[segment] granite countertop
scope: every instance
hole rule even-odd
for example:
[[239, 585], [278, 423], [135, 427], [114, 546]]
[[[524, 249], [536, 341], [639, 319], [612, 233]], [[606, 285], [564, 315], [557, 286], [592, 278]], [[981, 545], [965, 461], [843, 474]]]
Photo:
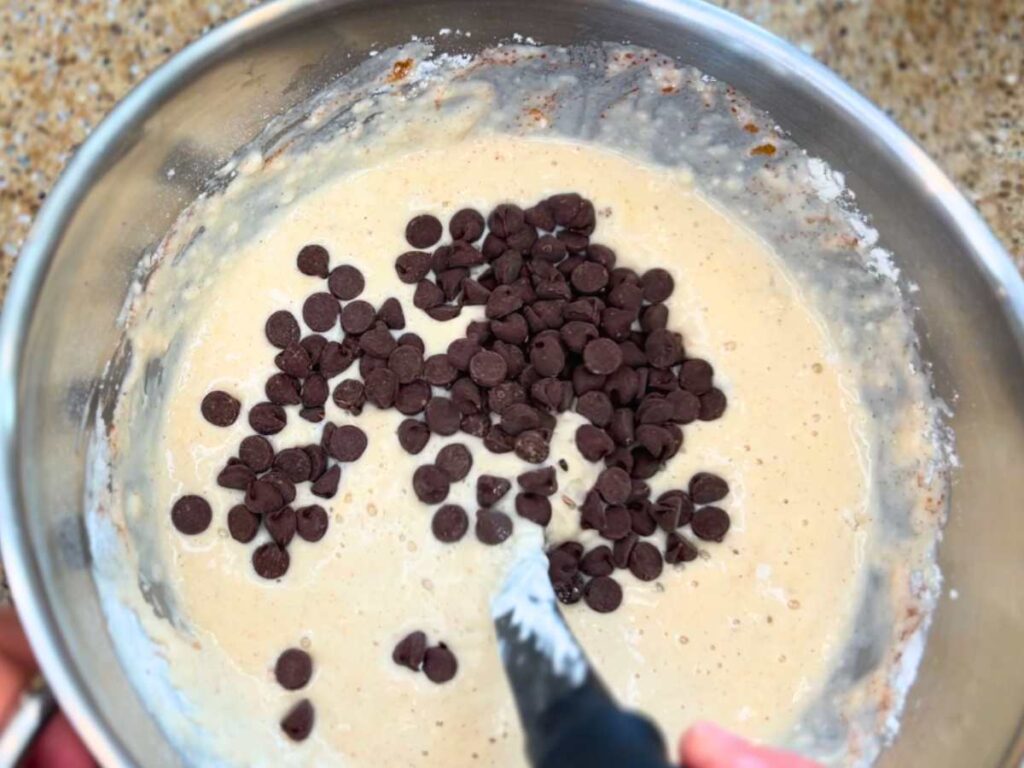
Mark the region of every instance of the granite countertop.
[[[1019, 0], [913, 0], [720, 0], [721, 4], [783, 36], [824, 62], [893, 116], [948, 171], [975, 204], [1024, 270], [1024, 130], [1019, 119], [1024, 109], [1024, 23]], [[68, 157], [115, 102], [146, 74], [202, 32], [256, 3], [252, 0], [222, 0], [218, 3], [193, 0], [84, 0], [73, 3], [52, 0], [16, 1], [0, 6], [0, 91], [5, 97], [0, 104], [0, 296], [33, 217]]]

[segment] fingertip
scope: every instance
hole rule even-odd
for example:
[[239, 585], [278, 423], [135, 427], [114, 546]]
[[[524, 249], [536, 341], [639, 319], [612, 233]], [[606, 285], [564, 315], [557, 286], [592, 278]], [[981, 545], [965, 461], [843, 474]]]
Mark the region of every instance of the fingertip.
[[94, 768], [97, 764], [80, 738], [62, 712], [58, 712], [50, 719], [28, 751], [20, 764], [20, 768]]

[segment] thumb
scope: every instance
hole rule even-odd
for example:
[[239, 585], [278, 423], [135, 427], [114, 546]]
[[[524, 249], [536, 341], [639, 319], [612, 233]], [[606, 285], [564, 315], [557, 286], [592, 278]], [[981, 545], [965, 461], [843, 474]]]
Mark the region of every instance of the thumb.
[[820, 768], [818, 763], [797, 755], [770, 748], [755, 746], [738, 736], [710, 723], [698, 723], [690, 728], [681, 739], [680, 746], [681, 761], [688, 768]]

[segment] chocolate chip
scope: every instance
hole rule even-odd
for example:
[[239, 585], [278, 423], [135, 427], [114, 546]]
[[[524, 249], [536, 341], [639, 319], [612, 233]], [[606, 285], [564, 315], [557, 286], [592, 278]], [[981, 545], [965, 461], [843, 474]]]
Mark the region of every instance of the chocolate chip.
[[407, 418], [401, 422], [397, 430], [398, 441], [404, 450], [413, 455], [419, 454], [429, 441], [430, 431], [427, 425], [423, 422], [415, 419]]
[[536, 381], [531, 387], [530, 394], [536, 404], [561, 413], [567, 409], [573, 398], [572, 386], [569, 382], [548, 377]]
[[636, 411], [636, 418], [639, 424], [663, 424], [673, 417], [675, 410], [673, 404], [660, 395], [650, 394], [644, 397]]
[[440, 306], [445, 302], [444, 291], [433, 282], [428, 280], [421, 280], [414, 291], [413, 302], [414, 306], [422, 310], [428, 310]]
[[399, 346], [410, 346], [416, 349], [422, 354], [425, 352], [425, 345], [422, 338], [418, 334], [411, 332], [407, 332], [398, 337], [397, 342]]
[[556, 224], [551, 206], [546, 201], [542, 201], [536, 205], [526, 209], [524, 212], [524, 219], [527, 224], [541, 230], [548, 231], [552, 231], [556, 228]]
[[285, 507], [264, 515], [263, 520], [264, 525], [273, 541], [285, 548], [291, 541], [296, 531], [297, 524], [295, 511], [290, 507]]
[[690, 540], [678, 533], [672, 531], [667, 538], [664, 558], [666, 563], [675, 564], [692, 561], [696, 559], [699, 553], [697, 548]]
[[579, 427], [576, 432], [575, 439], [577, 448], [583, 457], [589, 461], [594, 462], [599, 461], [613, 451], [615, 447], [614, 441], [603, 429], [587, 424]]
[[364, 300], [354, 300], [345, 304], [340, 313], [340, 321], [342, 329], [348, 334], [358, 335], [368, 330], [374, 323], [376, 319], [376, 313], [372, 305]]
[[[405, 328], [406, 324], [404, 313], [401, 303], [394, 296], [386, 299], [381, 305], [377, 315], [377, 319], [385, 324], [388, 329], [395, 330], [400, 330]], [[418, 338], [414, 333], [409, 335]], [[402, 344], [400, 338], [398, 344]]]
[[408, 222], [405, 232], [406, 241], [415, 248], [427, 248], [436, 244], [442, 238], [443, 228], [441, 223], [435, 216], [424, 214], [415, 217]]
[[617, 258], [615, 251], [605, 246], [591, 242], [587, 249], [587, 258], [605, 267], [609, 271], [615, 268]]
[[531, 470], [520, 474], [517, 478], [519, 486], [525, 491], [534, 494], [538, 494], [546, 496], [551, 496], [559, 489], [554, 467], [545, 467], [539, 469]]
[[252, 469], [239, 461], [238, 463], [230, 463], [219, 472], [216, 482], [221, 487], [237, 490], [245, 490], [250, 482], [255, 478], [255, 474]]
[[518, 493], [515, 500], [515, 508], [518, 515], [541, 526], [547, 526], [551, 520], [552, 512], [552, 505], [547, 497], [536, 493]]
[[530, 361], [540, 376], [551, 377], [558, 376], [565, 367], [566, 358], [560, 339], [557, 335], [544, 337], [540, 336], [535, 338], [530, 351]]
[[613, 562], [617, 568], [627, 568], [630, 556], [639, 539], [638, 534], [631, 532], [624, 537], [614, 541], [612, 546]]
[[483, 407], [483, 397], [479, 387], [468, 378], [462, 377], [453, 384], [451, 392], [451, 398], [460, 412], [463, 416], [480, 412]]
[[481, 346], [476, 339], [468, 337], [464, 337], [453, 340], [448, 346], [446, 351], [449, 362], [458, 370], [464, 372], [469, 369], [472, 358], [482, 350]]
[[574, 576], [564, 582], [554, 585], [554, 591], [557, 599], [563, 604], [570, 605], [577, 603], [582, 599], [585, 586], [585, 582], [581, 574], [577, 573]]
[[301, 396], [296, 379], [284, 373], [275, 373], [265, 383], [265, 394], [270, 402], [277, 405], [296, 405], [301, 403]]
[[412, 481], [413, 489], [420, 501], [429, 504], [437, 504], [444, 500], [448, 495], [450, 484], [449, 478], [445, 472], [436, 466], [432, 465], [422, 465], [415, 470]]
[[621, 605], [623, 595], [621, 586], [610, 576], [599, 576], [587, 583], [583, 594], [586, 604], [593, 610], [600, 613], [608, 613], [617, 609]]
[[282, 349], [299, 341], [301, 336], [301, 332], [297, 319], [289, 312], [282, 309], [271, 314], [265, 324], [265, 335], [272, 345]]
[[310, 359], [312, 367], [316, 369], [325, 347], [327, 343], [327, 339], [319, 334], [311, 334], [302, 338], [299, 343], [306, 351]]
[[485, 287], [479, 282], [473, 279], [466, 279], [463, 283], [463, 304], [470, 306], [480, 306], [485, 305], [490, 295], [491, 291]]
[[308, 542], [318, 542], [327, 534], [328, 522], [327, 510], [317, 504], [312, 504], [307, 507], [299, 507], [295, 512], [295, 521], [296, 531], [300, 538]]
[[436, 278], [436, 283], [441, 290], [446, 301], [451, 302], [455, 300], [462, 291], [463, 282], [468, 278], [469, 274], [468, 270], [463, 268], [449, 268], [439, 273]]
[[342, 425], [332, 431], [329, 441], [325, 447], [329, 455], [341, 462], [353, 462], [358, 460], [366, 450], [368, 443], [367, 435], [362, 429], [353, 425]]
[[696, 510], [690, 525], [693, 532], [701, 540], [721, 542], [730, 528], [730, 517], [725, 511], [718, 507], [712, 506], [706, 506]]
[[527, 462], [536, 464], [543, 463], [549, 456], [549, 446], [547, 440], [541, 432], [536, 430], [527, 430], [515, 438], [514, 449], [517, 456]]
[[273, 464], [274, 468], [282, 472], [291, 482], [296, 483], [306, 482], [310, 477], [312, 467], [308, 454], [301, 448], [294, 447], [283, 450], [277, 453]]
[[307, 685], [311, 678], [313, 669], [312, 660], [308, 653], [298, 648], [289, 648], [280, 654], [275, 664], [274, 672], [276, 681], [284, 688], [291, 691], [298, 690]]
[[336, 494], [341, 476], [341, 466], [335, 465], [323, 473], [311, 486], [311, 492], [315, 495], [321, 498], [331, 498]]
[[588, 344], [599, 338], [599, 330], [591, 323], [578, 320], [566, 322], [561, 328], [560, 333], [562, 340], [570, 351], [578, 354], [582, 353]]
[[613, 572], [615, 567], [612, 558], [612, 549], [606, 545], [599, 545], [588, 552], [582, 558], [580, 562], [580, 570], [585, 574], [592, 577], [603, 577], [610, 576]]
[[329, 342], [325, 345], [318, 362], [319, 372], [328, 380], [348, 369], [356, 359], [358, 345], [354, 337], [347, 337], [343, 343]]
[[717, 388], [713, 388], [699, 396], [700, 405], [699, 414], [699, 418], [704, 421], [708, 421], [715, 420], [721, 417], [726, 409], [727, 403], [727, 399], [724, 393]]
[[649, 333], [653, 331], [666, 328], [668, 320], [668, 308], [662, 304], [656, 304], [645, 308], [642, 312], [640, 322], [641, 328], [644, 332]]
[[716, 502], [724, 498], [729, 492], [728, 483], [721, 477], [712, 473], [701, 472], [694, 475], [689, 482], [689, 496], [695, 504], [708, 504]]
[[521, 275], [524, 262], [522, 256], [516, 251], [508, 250], [495, 259], [492, 266], [496, 283], [502, 285], [509, 285], [515, 282]]
[[671, 295], [674, 289], [674, 280], [669, 272], [661, 268], [654, 268], [644, 273], [640, 280], [640, 284], [643, 291], [643, 299], [650, 303], [657, 304], [666, 301]]
[[501, 425], [505, 432], [513, 436], [517, 436], [527, 430], [538, 429], [541, 425], [540, 413], [534, 408], [524, 403], [514, 403], [502, 408], [501, 413], [502, 420]]
[[277, 579], [283, 576], [289, 568], [290, 558], [286, 549], [273, 542], [267, 542], [254, 549], [252, 556], [252, 562], [255, 572], [264, 579]]
[[682, 356], [682, 350], [676, 334], [666, 329], [658, 329], [649, 333], [645, 342], [644, 351], [650, 365], [656, 368], [666, 369], [678, 363]]
[[529, 334], [528, 325], [522, 314], [514, 313], [500, 319], [491, 321], [491, 330], [496, 339], [511, 345], [519, 345], [525, 342]]
[[273, 461], [274, 452], [270, 442], [260, 435], [249, 435], [241, 441], [239, 449], [239, 459], [255, 472], [262, 472], [270, 468]]
[[212, 521], [212, 510], [208, 502], [203, 498], [197, 495], [184, 495], [173, 504], [171, 511], [171, 518], [173, 526], [181, 533], [187, 535], [196, 535], [206, 530]]
[[380, 359], [387, 360], [391, 354], [397, 347], [396, 341], [384, 324], [378, 322], [374, 327], [363, 334], [359, 340], [360, 349], [367, 355]]
[[503, 512], [485, 509], [477, 511], [477, 517], [475, 525], [475, 534], [479, 541], [487, 545], [497, 545], [508, 539], [512, 532], [513, 525], [511, 518]]
[[325, 415], [325, 409], [321, 406], [314, 407], [303, 407], [299, 412], [300, 417], [312, 423], [318, 423], [324, 419]]
[[338, 407], [355, 415], [360, 414], [366, 399], [364, 386], [363, 382], [357, 379], [346, 379], [339, 383], [335, 388], [332, 394], [332, 399]]
[[262, 515], [271, 513], [283, 507], [285, 503], [284, 497], [275, 484], [265, 479], [260, 479], [251, 482], [246, 491], [244, 504], [251, 511], [256, 514]]
[[628, 338], [632, 324], [636, 318], [637, 312], [633, 310], [614, 307], [608, 307], [601, 312], [600, 327], [608, 337], [616, 341], [622, 341]]
[[523, 300], [512, 286], [498, 285], [491, 293], [485, 306], [485, 314], [488, 319], [495, 319], [504, 317], [520, 309], [523, 305]]
[[267, 402], [257, 404], [250, 409], [248, 416], [249, 423], [253, 430], [259, 434], [264, 435], [277, 434], [287, 425], [287, 417], [283, 408], [273, 403]]
[[393, 406], [399, 386], [398, 378], [394, 372], [384, 366], [366, 374], [364, 387], [367, 400], [380, 409], [387, 409]]
[[458, 431], [461, 421], [461, 415], [451, 399], [440, 397], [433, 397], [427, 403], [425, 409], [425, 420], [432, 433], [446, 436], [454, 434]]
[[578, 542], [569, 541], [547, 551], [549, 581], [556, 586], [571, 580], [577, 575], [583, 548]]
[[565, 243], [552, 235], [543, 235], [534, 241], [530, 249], [530, 254], [533, 258], [542, 260], [553, 263], [561, 260], [566, 256], [567, 250]]
[[442, 684], [449, 681], [455, 677], [458, 667], [456, 657], [444, 643], [426, 649], [423, 662], [423, 671], [429, 680], [436, 684]]
[[642, 581], [651, 581], [657, 578], [662, 572], [663, 566], [661, 552], [653, 545], [648, 542], [642, 541], [637, 543], [629, 557], [629, 569], [634, 576]]
[[337, 298], [346, 301], [354, 299], [361, 294], [365, 287], [365, 279], [360, 270], [350, 265], [341, 265], [330, 272], [327, 282], [329, 291]]
[[685, 390], [680, 389], [669, 393], [664, 399], [672, 406], [672, 421], [681, 424], [687, 424], [693, 422], [699, 415], [701, 404], [697, 396]]
[[338, 320], [340, 309], [337, 299], [330, 293], [320, 292], [311, 295], [303, 302], [302, 315], [306, 325], [312, 330], [318, 332], [330, 330]]
[[476, 495], [478, 505], [485, 508], [490, 507], [497, 503], [511, 489], [511, 483], [507, 480], [500, 477], [489, 475], [480, 475], [477, 480]]
[[469, 243], [477, 241], [483, 235], [485, 223], [483, 216], [476, 209], [467, 208], [460, 210], [454, 214], [449, 222], [449, 231], [453, 240], [460, 240]]
[[[359, 360], [359, 372], [365, 381], [370, 373], [379, 369], [386, 369], [387, 365], [387, 360], [367, 355], [363, 355]], [[397, 379], [396, 377], [394, 383], [397, 388]]]
[[436, 466], [444, 472], [452, 482], [459, 482], [468, 475], [473, 463], [472, 455], [467, 447], [460, 443], [454, 443], [444, 447], [439, 451], [435, 460]]
[[464, 416], [460, 424], [460, 429], [465, 433], [482, 439], [487, 433], [491, 426], [490, 418], [484, 414], [470, 414]]
[[447, 504], [440, 507], [435, 513], [432, 519], [431, 528], [434, 535], [439, 541], [446, 543], [453, 543], [462, 539], [468, 530], [469, 521], [468, 516], [463, 507], [453, 504]]
[[430, 271], [432, 258], [431, 254], [419, 250], [402, 253], [396, 260], [395, 266], [399, 279], [405, 284], [416, 284], [423, 280]]
[[238, 399], [223, 391], [215, 390], [205, 395], [201, 403], [201, 413], [208, 422], [216, 426], [225, 427], [232, 425], [237, 420], [241, 405]]
[[431, 386], [444, 387], [451, 385], [458, 376], [458, 372], [448, 359], [446, 355], [442, 354], [436, 354], [427, 358], [424, 363], [423, 372], [423, 377]]
[[631, 486], [631, 480], [629, 474], [621, 468], [613, 467], [605, 469], [601, 472], [595, 484], [596, 489], [608, 504], [624, 504], [629, 497]]
[[431, 396], [431, 387], [421, 379], [408, 384], [400, 386], [395, 397], [394, 406], [402, 415], [411, 416], [423, 412]]
[[632, 517], [628, 509], [622, 506], [609, 506], [604, 513], [604, 520], [599, 529], [601, 536], [611, 541], [617, 541], [629, 535], [632, 531]]
[[281, 721], [280, 725], [285, 734], [293, 741], [303, 741], [308, 737], [312, 730], [315, 718], [315, 714], [313, 706], [308, 699], [304, 699], [293, 706]]
[[322, 476], [327, 467], [327, 455], [324, 449], [318, 445], [308, 445], [303, 448], [310, 460], [310, 481], [314, 482]]
[[508, 366], [502, 354], [484, 349], [475, 353], [469, 361], [469, 374], [476, 383], [483, 387], [495, 387], [502, 383], [508, 374]]
[[603, 375], [612, 374], [622, 363], [622, 353], [617, 344], [609, 338], [600, 338], [589, 342], [584, 349], [583, 354], [584, 365], [592, 374]]
[[274, 361], [276, 366], [285, 373], [297, 378], [304, 378], [309, 375], [313, 364], [306, 349], [297, 342], [289, 345], [275, 356]]
[[584, 261], [573, 270], [570, 279], [574, 288], [581, 293], [588, 294], [595, 294], [603, 290], [608, 285], [609, 277], [607, 269], [600, 264], [592, 261]]
[[408, 668], [414, 671], [419, 671], [424, 659], [426, 648], [426, 635], [421, 631], [415, 631], [410, 633], [396, 644], [392, 654], [392, 660], [397, 664]]
[[235, 505], [229, 512], [227, 516], [227, 523], [228, 531], [232, 538], [241, 543], [248, 543], [254, 539], [259, 529], [261, 518], [249, 510], [243, 505]]
[[299, 250], [296, 261], [298, 270], [306, 275], [324, 278], [328, 276], [329, 254], [326, 248], [317, 244], [309, 244]]

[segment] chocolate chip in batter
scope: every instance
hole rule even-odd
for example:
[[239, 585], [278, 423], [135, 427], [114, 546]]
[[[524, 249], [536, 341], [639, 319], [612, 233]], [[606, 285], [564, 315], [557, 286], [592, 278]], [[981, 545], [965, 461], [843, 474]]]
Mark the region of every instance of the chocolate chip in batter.
[[640, 541], [634, 547], [629, 558], [629, 569], [634, 576], [643, 581], [651, 581], [660, 576], [663, 567], [661, 554], [653, 544], [645, 541]]
[[578, 427], [575, 437], [576, 445], [582, 456], [589, 461], [596, 462], [608, 455], [615, 449], [615, 443], [606, 431], [593, 425], [587, 424]]
[[285, 734], [293, 741], [303, 741], [308, 737], [312, 730], [315, 718], [314, 707], [308, 699], [304, 699], [292, 707], [281, 721], [280, 725]]
[[539, 430], [527, 430], [515, 438], [514, 449], [517, 456], [527, 462], [534, 464], [540, 464], [547, 460], [549, 453], [549, 445], [547, 440]]
[[679, 377], [679, 383], [687, 391], [699, 396], [708, 392], [712, 387], [714, 371], [711, 365], [703, 359], [692, 358], [683, 362], [680, 368]]
[[214, 390], [205, 395], [201, 403], [201, 413], [208, 422], [216, 426], [225, 427], [232, 425], [237, 420], [241, 405], [239, 400], [226, 392], [219, 390]]
[[285, 373], [296, 378], [304, 378], [311, 372], [312, 364], [309, 354], [302, 345], [297, 342], [289, 345], [274, 357], [275, 366]]
[[604, 513], [604, 519], [599, 528], [599, 532], [606, 540], [616, 541], [626, 537], [632, 532], [632, 516], [627, 508], [617, 505], [608, 507]]
[[312, 467], [309, 456], [302, 448], [295, 447], [285, 449], [277, 453], [273, 463], [274, 468], [280, 470], [292, 483], [300, 483], [308, 481], [311, 475]]
[[441, 239], [443, 232], [442, 224], [435, 216], [424, 214], [415, 217], [409, 221], [406, 227], [405, 236], [408, 243], [415, 248], [420, 249], [432, 247]]
[[331, 293], [319, 292], [311, 295], [305, 300], [302, 309], [302, 315], [305, 323], [312, 330], [318, 332], [324, 332], [334, 327], [338, 320], [340, 309], [337, 299]]
[[295, 534], [297, 525], [295, 511], [290, 507], [284, 507], [263, 516], [263, 524], [273, 541], [283, 547], [287, 547]]
[[445, 644], [443, 643], [426, 649], [423, 662], [423, 671], [429, 680], [437, 684], [442, 684], [454, 678], [458, 669], [456, 657]]
[[496, 510], [482, 509], [477, 512], [475, 528], [475, 533], [478, 540], [487, 545], [497, 545], [508, 539], [514, 527], [511, 518], [506, 514]]
[[322, 506], [314, 504], [296, 509], [296, 531], [303, 540], [310, 542], [316, 542], [323, 538], [329, 525], [329, 519], [326, 511]]
[[362, 429], [353, 425], [342, 425], [332, 431], [328, 443], [325, 447], [329, 455], [341, 462], [353, 462], [358, 460], [366, 450], [368, 443], [367, 435]]
[[611, 576], [599, 576], [587, 583], [583, 593], [584, 600], [591, 609], [599, 613], [609, 613], [617, 609], [621, 604], [623, 595], [621, 586]]
[[311, 492], [315, 495], [321, 498], [332, 498], [336, 493], [341, 477], [341, 466], [335, 465], [324, 472], [311, 486]]
[[172, 507], [171, 514], [172, 523], [179, 532], [186, 535], [197, 535], [207, 529], [212, 519], [212, 510], [208, 502], [198, 495], [191, 494], [183, 496], [176, 501]]
[[392, 653], [392, 660], [397, 664], [418, 672], [423, 664], [426, 648], [426, 634], [421, 631], [415, 631], [410, 633], [397, 643]]
[[227, 516], [227, 523], [228, 531], [232, 538], [241, 543], [247, 543], [253, 540], [257, 534], [262, 519], [241, 504], [232, 507]]
[[726, 481], [716, 474], [705, 472], [701, 472], [694, 475], [689, 482], [689, 496], [696, 505], [710, 504], [722, 500], [729, 492], [729, 487]]
[[712, 506], [706, 506], [696, 510], [690, 525], [695, 535], [702, 540], [721, 542], [730, 528], [730, 517], [725, 511], [718, 507]]
[[640, 280], [644, 300], [652, 304], [658, 304], [667, 300], [671, 295], [674, 289], [674, 280], [669, 272], [661, 268], [653, 268], [644, 273]]
[[425, 420], [432, 433], [444, 436], [455, 434], [458, 430], [461, 422], [461, 415], [451, 399], [440, 397], [433, 397], [428, 402], [425, 408]]
[[414, 473], [412, 483], [415, 494], [422, 502], [429, 504], [436, 504], [441, 502], [448, 496], [450, 481], [447, 474], [435, 465], [424, 465], [417, 468]]
[[469, 369], [470, 375], [474, 382], [482, 387], [491, 388], [496, 386], [506, 379], [508, 367], [504, 358], [498, 353], [486, 350], [482, 350], [473, 355], [469, 362]]
[[618, 467], [610, 467], [601, 472], [596, 482], [595, 487], [605, 501], [610, 504], [624, 504], [628, 499], [631, 489], [631, 480], [629, 474], [624, 470]]
[[588, 552], [583, 556], [580, 562], [580, 570], [585, 574], [592, 577], [610, 576], [613, 572], [615, 567], [612, 558], [612, 551], [610, 547], [606, 545], [599, 545]]
[[306, 275], [324, 278], [328, 277], [329, 259], [329, 254], [326, 248], [317, 244], [309, 244], [299, 250], [296, 261], [298, 270]]
[[594, 374], [605, 375], [612, 373], [622, 364], [622, 353], [618, 345], [611, 338], [600, 338], [589, 342], [583, 350], [583, 360], [587, 370]]
[[399, 384], [397, 375], [385, 366], [371, 371], [365, 377], [365, 394], [368, 401], [380, 409], [387, 409], [393, 406], [398, 390]]
[[522, 489], [528, 493], [551, 496], [558, 490], [558, 484], [554, 468], [550, 466], [521, 473], [516, 479]]
[[268, 542], [261, 545], [254, 550], [252, 556], [252, 562], [255, 572], [261, 577], [269, 580], [281, 578], [287, 571], [290, 563], [290, 558], [286, 549], [273, 542]]
[[468, 475], [473, 463], [472, 455], [467, 447], [460, 443], [454, 443], [444, 447], [439, 451], [435, 460], [435, 465], [446, 474], [451, 482], [457, 482], [462, 480]]
[[371, 328], [376, 320], [376, 312], [371, 304], [358, 298], [345, 304], [340, 313], [340, 324], [346, 334], [359, 335]]
[[727, 405], [727, 400], [726, 395], [719, 389], [713, 388], [699, 396], [700, 406], [698, 418], [703, 421], [712, 421], [721, 417], [725, 412]]
[[667, 564], [678, 564], [695, 560], [699, 554], [698, 550], [694, 544], [684, 536], [676, 532], [672, 532], [667, 536], [664, 559]]
[[407, 418], [401, 422], [397, 430], [397, 436], [400, 444], [404, 450], [413, 455], [419, 454], [426, 445], [430, 437], [430, 429], [424, 422], [411, 418]]
[[332, 399], [338, 407], [354, 415], [359, 415], [362, 411], [366, 399], [365, 390], [363, 382], [357, 379], [347, 379], [340, 382], [335, 388], [332, 394]]
[[291, 313], [285, 310], [280, 310], [271, 314], [266, 322], [265, 329], [265, 335], [273, 346], [283, 349], [291, 344], [298, 343], [302, 334], [297, 320]]
[[330, 272], [327, 282], [329, 291], [337, 298], [346, 301], [354, 299], [361, 294], [365, 287], [365, 278], [359, 269], [350, 265], [341, 265]]
[[552, 516], [552, 508], [550, 500], [546, 497], [538, 494], [522, 492], [517, 495], [515, 501], [516, 512], [521, 517], [544, 527], [549, 524]]
[[445, 504], [436, 511], [432, 519], [431, 528], [434, 535], [439, 541], [446, 543], [453, 543], [462, 539], [468, 530], [469, 521], [468, 516], [463, 507], [455, 504]]
[[477, 501], [480, 507], [486, 508], [491, 507], [507, 494], [511, 487], [511, 483], [506, 479], [497, 476], [489, 475], [480, 475], [477, 480], [476, 493]]
[[432, 258], [431, 254], [420, 250], [404, 252], [396, 260], [395, 268], [400, 280], [407, 284], [416, 284], [425, 278], [430, 271]]
[[312, 676], [313, 666], [311, 656], [305, 651], [298, 648], [289, 648], [280, 654], [275, 664], [274, 673], [278, 684], [290, 691], [299, 690], [308, 684]]
[[269, 441], [264, 437], [257, 435], [249, 435], [241, 441], [238, 454], [241, 461], [255, 472], [263, 472], [270, 468], [274, 457], [274, 451]]
[[265, 386], [265, 393], [270, 403], [277, 405], [297, 405], [301, 403], [300, 388], [295, 378], [284, 373], [279, 373], [272, 374], [267, 380]]
[[221, 470], [217, 477], [217, 484], [222, 487], [231, 489], [244, 491], [255, 477], [254, 471], [239, 460], [239, 463], [230, 463]]

